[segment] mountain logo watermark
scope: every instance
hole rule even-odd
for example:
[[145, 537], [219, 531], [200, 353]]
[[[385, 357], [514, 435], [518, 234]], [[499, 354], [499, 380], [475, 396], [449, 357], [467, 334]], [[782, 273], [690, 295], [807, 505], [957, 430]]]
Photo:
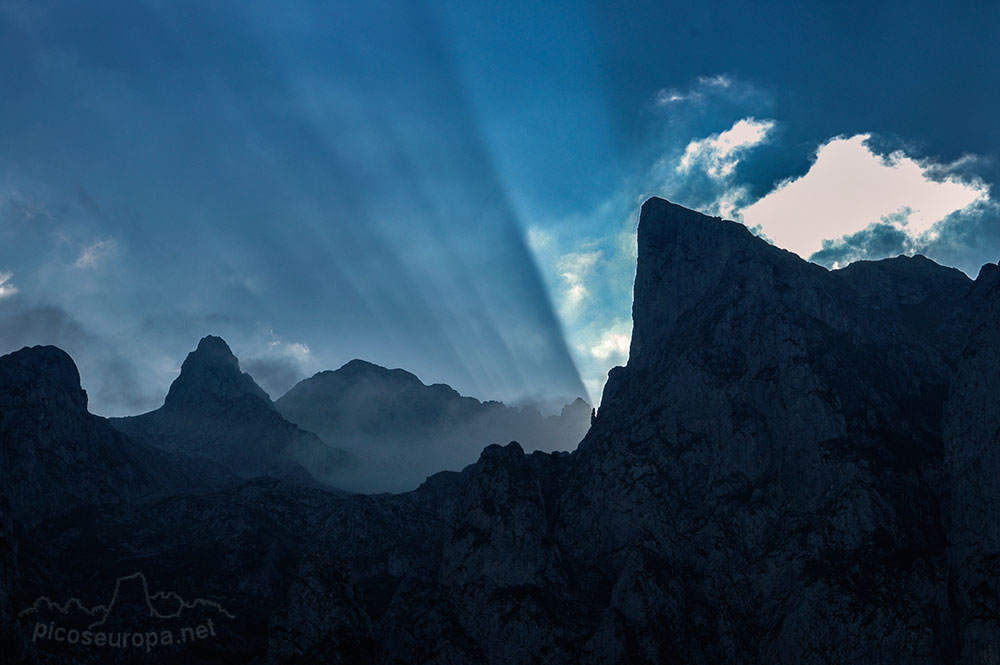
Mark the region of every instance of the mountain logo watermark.
[[217, 637], [218, 621], [235, 619], [234, 615], [218, 602], [204, 598], [189, 600], [172, 591], [151, 593], [145, 575], [139, 572], [117, 578], [109, 602], [91, 606], [74, 597], [60, 603], [41, 595], [32, 605], [19, 613], [17, 617], [31, 626], [31, 642], [37, 645], [95, 647], [118, 649], [141, 649], [148, 652], [157, 647], [181, 645]]

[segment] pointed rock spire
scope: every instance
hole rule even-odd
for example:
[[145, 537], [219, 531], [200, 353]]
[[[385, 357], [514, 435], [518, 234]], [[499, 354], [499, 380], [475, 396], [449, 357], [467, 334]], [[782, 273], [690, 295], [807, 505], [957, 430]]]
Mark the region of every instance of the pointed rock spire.
[[241, 371], [239, 362], [228, 345], [222, 338], [210, 335], [201, 339], [195, 351], [189, 353], [182, 366], [180, 374], [170, 387], [164, 406], [170, 408], [184, 408], [195, 407], [207, 401], [216, 402], [230, 402], [250, 394], [269, 404], [271, 403], [270, 397], [248, 374]]

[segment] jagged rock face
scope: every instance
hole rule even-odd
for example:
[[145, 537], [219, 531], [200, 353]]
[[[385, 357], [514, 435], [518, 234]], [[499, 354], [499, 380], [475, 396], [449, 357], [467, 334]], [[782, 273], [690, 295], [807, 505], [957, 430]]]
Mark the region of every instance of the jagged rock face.
[[197, 487], [214, 486], [224, 481], [224, 475], [210, 468], [202, 468], [175, 460], [157, 450], [136, 445], [108, 424], [108, 420], [87, 413], [87, 397], [74, 362], [66, 353], [54, 347], [28, 347], [0, 358], [0, 483], [17, 519], [25, 523], [81, 505], [120, 501], [146, 495], [175, 491], [189, 491]]
[[570, 652], [567, 642], [581, 608], [569, 588], [569, 576], [549, 520], [554, 498], [549, 491], [568, 461], [568, 454], [547, 455], [539, 452], [526, 456], [517, 442], [505, 446], [493, 445], [484, 450], [479, 461], [456, 478], [450, 492], [454, 498], [443, 512], [446, 526], [439, 560], [423, 575], [408, 575], [375, 629], [380, 643], [392, 647], [391, 656], [406, 662], [436, 663], [465, 662], [491, 663], [566, 662]]
[[290, 585], [286, 602], [272, 617], [268, 627], [268, 664], [279, 665], [308, 662], [327, 663], [334, 665], [353, 663], [374, 662], [377, 652], [370, 619], [358, 600], [347, 570], [337, 561], [328, 557], [308, 557], [301, 565]]
[[248, 374], [241, 372], [238, 361], [222, 338], [207, 336], [201, 340], [196, 350], [188, 355], [161, 408], [139, 416], [112, 419], [113, 425], [139, 442], [195, 458], [204, 458], [220, 464], [242, 477], [269, 476], [294, 478], [306, 483], [322, 480], [346, 465], [347, 457], [343, 451], [329, 446], [312, 432], [305, 431], [284, 419], [274, 408], [269, 397]]
[[993, 264], [984, 266], [965, 304], [972, 332], [966, 343], [945, 405], [943, 430], [946, 449], [946, 466], [952, 490], [950, 505], [949, 556], [953, 578], [953, 591], [961, 622], [962, 664], [1000, 662], [1000, 640], [998, 636], [1000, 620], [1000, 467], [1000, 405], [997, 398], [1000, 381], [1000, 269]]
[[400, 369], [391, 370], [355, 359], [338, 370], [321, 372], [297, 384], [274, 404], [282, 416], [348, 452], [354, 462], [329, 479], [332, 485], [359, 492], [409, 491], [421, 484], [427, 477], [443, 469], [458, 470], [476, 461], [484, 446], [516, 440], [530, 450], [569, 450], [575, 448], [589, 428], [591, 407], [581, 399], [566, 406], [558, 416], [544, 417], [534, 408], [510, 408], [499, 402], [484, 402], [463, 396], [445, 384], [424, 385], [415, 375]]

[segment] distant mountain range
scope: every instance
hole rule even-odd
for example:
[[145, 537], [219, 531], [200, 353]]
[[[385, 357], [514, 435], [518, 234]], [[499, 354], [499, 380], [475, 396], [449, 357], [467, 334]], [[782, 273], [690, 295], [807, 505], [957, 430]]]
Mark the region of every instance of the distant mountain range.
[[[573, 452], [526, 452], [520, 444], [488, 445], [466, 469], [432, 475], [412, 492], [372, 495], [337, 493], [290, 472], [299, 440], [313, 441], [350, 459], [377, 450], [379, 462], [422, 448], [443, 423], [470, 423], [468, 431], [495, 433], [508, 416], [559, 429], [561, 422], [463, 398], [442, 386], [424, 386], [410, 374], [357, 362], [306, 380], [272, 405], [217, 339], [206, 338], [186, 363], [163, 408], [120, 427], [139, 425], [135, 441], [88, 412], [73, 362], [57, 348], [35, 346], [0, 359], [0, 649], [9, 662], [107, 663], [107, 652], [30, 640], [36, 627], [16, 617], [40, 597], [102, 599], [115, 580], [141, 569], [182, 596], [214, 601], [231, 613], [212, 638], [176, 651], [116, 651], [120, 663], [529, 663], [934, 664], [979, 665], [1000, 660], [1000, 266], [987, 264], [975, 281], [921, 257], [902, 257], [829, 271], [768, 244], [741, 226], [651, 198], [640, 214], [632, 348], [627, 366], [613, 369], [592, 427]], [[169, 453], [140, 442], [161, 426]], [[251, 435], [272, 429], [288, 436], [257, 444]], [[254, 422], [239, 437], [224, 435], [231, 423]], [[241, 468], [240, 443], [257, 445]], [[578, 403], [562, 413], [575, 418], [590, 410]], [[189, 428], [172, 424], [184, 416], [205, 424]], [[281, 471], [268, 478], [252, 477], [256, 469]]]
[[460, 394], [445, 384], [424, 385], [415, 375], [400, 369], [391, 370], [355, 359], [338, 370], [321, 372], [297, 384], [274, 403], [277, 410], [287, 419], [346, 450], [354, 463], [327, 477], [333, 485], [356, 491], [402, 491], [416, 488], [428, 476], [443, 469], [457, 470], [475, 461], [485, 445], [516, 440], [529, 450], [572, 450], [589, 430], [592, 407], [580, 398], [563, 408], [560, 415], [545, 417], [532, 407], [512, 408], [498, 402], [483, 402]]
[[462, 396], [445, 384], [424, 385], [417, 377], [401, 369], [391, 370], [357, 359], [338, 370], [321, 372], [298, 384], [276, 402], [244, 371], [224, 339], [207, 335], [187, 357], [161, 408], [140, 416], [110, 419], [111, 424], [135, 441], [189, 457], [209, 459], [243, 478], [266, 476], [359, 492], [405, 491], [414, 489], [430, 475], [445, 469], [458, 470], [475, 461], [481, 449], [491, 443], [519, 440], [528, 448], [548, 451], [575, 448], [590, 426], [591, 407], [581, 399], [565, 407], [558, 416], [544, 417], [534, 408], [515, 408]]

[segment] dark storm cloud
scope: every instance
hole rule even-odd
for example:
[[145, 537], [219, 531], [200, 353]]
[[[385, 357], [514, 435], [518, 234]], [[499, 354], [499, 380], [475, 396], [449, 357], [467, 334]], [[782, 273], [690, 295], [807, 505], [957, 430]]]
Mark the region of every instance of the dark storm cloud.
[[977, 203], [950, 215], [934, 226], [929, 233], [914, 237], [905, 232], [905, 226], [885, 222], [874, 224], [859, 232], [837, 240], [823, 241], [824, 248], [809, 259], [826, 267], [842, 266], [854, 261], [879, 259], [904, 255], [921, 254], [944, 265], [957, 267], [973, 278], [984, 263], [996, 263], [1000, 256], [1000, 207], [992, 201]]
[[829, 267], [843, 266], [855, 261], [887, 258], [913, 252], [911, 238], [901, 229], [890, 224], [880, 223], [874, 224], [859, 232], [835, 241], [827, 240], [823, 242], [823, 249], [809, 257], [811, 261]]
[[975, 204], [967, 209], [948, 216], [935, 227], [935, 237], [925, 242], [919, 247], [918, 251], [943, 264], [957, 267], [974, 278], [985, 263], [996, 263], [1000, 258], [1000, 206], [994, 202]]

